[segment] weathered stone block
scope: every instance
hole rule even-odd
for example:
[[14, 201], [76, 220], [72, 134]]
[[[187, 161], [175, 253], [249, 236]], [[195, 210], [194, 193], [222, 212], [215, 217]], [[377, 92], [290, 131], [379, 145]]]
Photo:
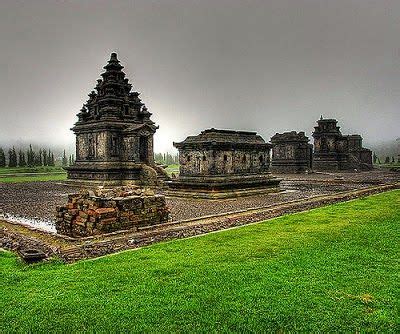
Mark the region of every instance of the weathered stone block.
[[[139, 192], [137, 188], [134, 192], [126, 188], [123, 194], [131, 194], [124, 198], [119, 190], [117, 196], [112, 196], [108, 193], [108, 198], [93, 196], [89, 195], [89, 192], [81, 193], [81, 197], [71, 196], [66, 206], [57, 208], [57, 217], [56, 224], [57, 232], [76, 237], [94, 235], [128, 229], [135, 229], [139, 226], [145, 226], [163, 223], [168, 221], [169, 217], [169, 209], [167, 208], [165, 198], [160, 195], [156, 195], [152, 192], [146, 192], [150, 195], [145, 195], [145, 191], [140, 191], [141, 196], [135, 195]], [[67, 209], [73, 200], [74, 201], [73, 208]]]
[[99, 208], [95, 210], [98, 215], [99, 219], [110, 218], [115, 216], [116, 214], [116, 209], [114, 208]]

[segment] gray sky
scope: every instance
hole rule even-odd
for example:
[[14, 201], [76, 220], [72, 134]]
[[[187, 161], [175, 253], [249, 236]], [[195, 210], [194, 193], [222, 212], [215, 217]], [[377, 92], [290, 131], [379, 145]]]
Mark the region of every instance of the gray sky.
[[339, 118], [343, 133], [361, 133], [366, 143], [395, 139], [400, 136], [400, 0], [241, 0], [184, 0], [88, 1], [0, 0], [0, 141], [11, 139], [68, 145], [74, 142], [70, 128], [76, 120], [76, 115], [95, 84], [111, 52], [116, 51], [131, 82], [153, 114], [153, 119], [160, 127], [155, 136], [156, 151], [170, 150], [173, 141], [179, 141], [208, 127], [256, 130], [267, 140], [276, 132], [304, 129], [309, 136], [319, 116]]

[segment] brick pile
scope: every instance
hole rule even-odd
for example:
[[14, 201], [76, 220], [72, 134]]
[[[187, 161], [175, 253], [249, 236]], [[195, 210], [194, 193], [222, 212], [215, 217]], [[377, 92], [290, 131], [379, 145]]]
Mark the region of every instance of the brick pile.
[[147, 189], [128, 187], [122, 187], [107, 191], [100, 189], [93, 191], [84, 190], [77, 194], [72, 194], [68, 195], [68, 201], [65, 206], [57, 207], [57, 212], [56, 227], [57, 233], [74, 237], [82, 237], [102, 234], [122, 230], [137, 230], [138, 227], [154, 225], [164, 223], [169, 221], [169, 210], [164, 196], [155, 194], [151, 190]]

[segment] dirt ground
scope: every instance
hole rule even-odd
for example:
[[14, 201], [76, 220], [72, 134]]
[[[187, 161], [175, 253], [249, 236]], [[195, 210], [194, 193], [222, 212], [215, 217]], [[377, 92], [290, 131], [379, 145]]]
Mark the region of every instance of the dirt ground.
[[[171, 210], [171, 216], [174, 221], [194, 218], [240, 210], [276, 205], [294, 200], [309, 198], [320, 195], [327, 195], [355, 189], [362, 189], [374, 185], [387, 184], [400, 181], [400, 173], [377, 170], [368, 172], [350, 173], [325, 173], [276, 175], [283, 179], [280, 188], [280, 192], [239, 198], [218, 200], [175, 198], [168, 198], [167, 203]], [[77, 192], [78, 188], [64, 185], [54, 182], [28, 182], [26, 183], [0, 183], [0, 209], [5, 217], [10, 216], [25, 219], [34, 219], [50, 223], [55, 220], [56, 206], [64, 204], [67, 199], [67, 194]]]

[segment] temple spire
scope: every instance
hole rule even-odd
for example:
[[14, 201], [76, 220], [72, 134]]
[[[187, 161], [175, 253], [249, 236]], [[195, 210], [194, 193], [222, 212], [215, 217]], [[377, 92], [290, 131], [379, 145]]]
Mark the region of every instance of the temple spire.
[[109, 60], [104, 68], [106, 70], [101, 73], [101, 78], [97, 79], [96, 85], [89, 95], [89, 98], [85, 104], [86, 111], [78, 113], [78, 122], [94, 121], [113, 120], [122, 120], [139, 124], [144, 123], [151, 125], [155, 124], [150, 119], [151, 113], [144, 106], [144, 104], [139, 97], [139, 92], [132, 90], [132, 85], [126, 77], [117, 55], [114, 51], [110, 56]]
[[120, 65], [120, 61], [118, 60], [117, 53], [113, 52], [112, 54], [111, 52], [110, 60], [109, 60], [107, 65], [103, 67], [108, 71], [111, 70], [116, 70], [118, 71], [122, 69], [123, 67], [124, 66]]
[[111, 61], [115, 61], [119, 62], [117, 58], [117, 53], [113, 52], [112, 54], [111, 52], [110, 63]]

